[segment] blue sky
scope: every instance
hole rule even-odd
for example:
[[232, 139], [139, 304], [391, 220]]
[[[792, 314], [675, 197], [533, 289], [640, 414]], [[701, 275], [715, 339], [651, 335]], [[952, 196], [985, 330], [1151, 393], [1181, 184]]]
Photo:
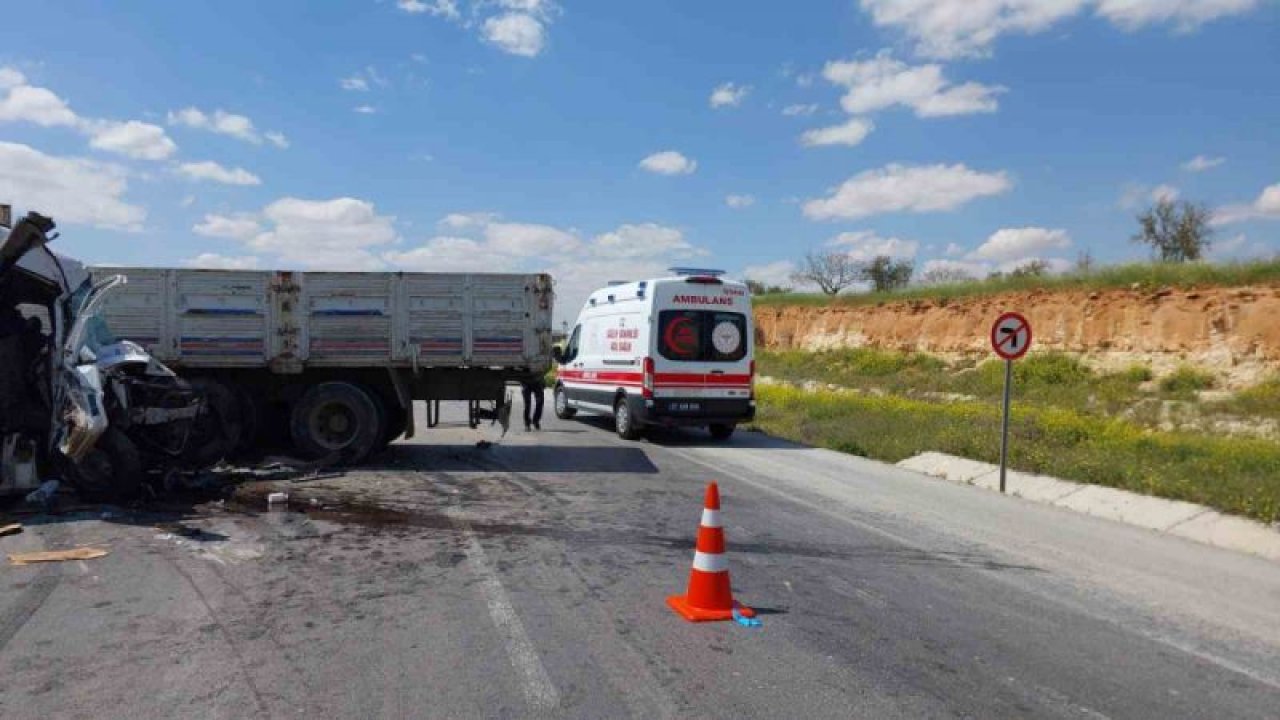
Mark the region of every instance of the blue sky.
[[1216, 258], [1271, 256], [1280, 248], [1280, 3], [1260, 0], [853, 0], [802, 3], [686, 2], [613, 3], [536, 0], [394, 0], [320, 3], [29, 3], [9, 8], [0, 63], [0, 194], [20, 209], [39, 208], [63, 219], [62, 252], [100, 263], [346, 269], [547, 270], [559, 279], [565, 315], [594, 284], [654, 273], [673, 263], [712, 265], [780, 282], [805, 251], [838, 248], [863, 257], [883, 252], [915, 259], [919, 268], [953, 267], [979, 274], [1037, 257], [1064, 266], [1085, 249], [1103, 263], [1141, 258], [1146, 252], [1128, 241], [1137, 211], [1160, 193], [1202, 202], [1218, 211]]

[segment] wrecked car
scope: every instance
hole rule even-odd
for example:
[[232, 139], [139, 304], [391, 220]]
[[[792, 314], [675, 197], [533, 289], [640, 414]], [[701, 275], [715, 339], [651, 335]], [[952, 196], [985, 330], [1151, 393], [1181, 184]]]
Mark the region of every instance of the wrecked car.
[[178, 468], [198, 469], [220, 461], [234, 442], [234, 430], [219, 414], [226, 400], [182, 379], [152, 357], [142, 346], [115, 338], [100, 315], [105, 297], [128, 282], [124, 275], [100, 276], [95, 282], [80, 262], [52, 252], [48, 246], [56, 237], [54, 219], [32, 212], [9, 228], [0, 254], [0, 495], [26, 492], [55, 477], [67, 480], [87, 496], [129, 498], [137, 495], [149, 473]]

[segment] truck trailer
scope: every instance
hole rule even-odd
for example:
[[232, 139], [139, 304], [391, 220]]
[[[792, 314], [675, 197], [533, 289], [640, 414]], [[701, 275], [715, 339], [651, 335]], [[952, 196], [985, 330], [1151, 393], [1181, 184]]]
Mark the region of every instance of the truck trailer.
[[357, 464], [398, 437], [415, 435], [413, 400], [425, 401], [428, 427], [438, 424], [440, 401], [467, 401], [471, 427], [508, 413], [506, 385], [540, 376], [551, 368], [553, 287], [547, 274], [244, 271], [104, 267], [91, 269], [95, 275], [125, 275], [128, 283], [111, 294], [102, 313], [111, 334], [136, 343], [219, 403], [226, 425], [227, 455], [249, 454], [266, 447], [289, 446], [306, 456]]

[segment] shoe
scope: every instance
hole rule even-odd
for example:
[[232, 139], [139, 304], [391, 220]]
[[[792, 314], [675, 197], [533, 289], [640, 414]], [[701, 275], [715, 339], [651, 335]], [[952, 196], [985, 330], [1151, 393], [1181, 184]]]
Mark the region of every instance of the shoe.
[[540, 430], [540, 424], [539, 422], [535, 422], [534, 421], [533, 426], [535, 430]]
[[526, 423], [525, 426], [526, 433], [532, 430], [532, 428], [530, 424]]

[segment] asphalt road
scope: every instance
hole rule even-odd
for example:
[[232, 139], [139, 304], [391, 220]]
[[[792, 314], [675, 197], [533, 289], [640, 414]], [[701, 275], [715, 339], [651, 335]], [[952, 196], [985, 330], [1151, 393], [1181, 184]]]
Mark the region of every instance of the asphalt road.
[[[299, 481], [245, 482], [228, 503], [175, 500], [143, 510], [88, 509], [55, 517], [22, 515], [27, 532], [0, 540], [0, 553], [91, 545], [111, 550], [103, 559], [0, 569], [0, 718], [369, 717], [1183, 718], [1280, 717], [1280, 565], [745, 432], [720, 445], [698, 432], [669, 433], [636, 443], [620, 441], [601, 420], [560, 422], [548, 417], [541, 433], [515, 431], [487, 450], [474, 445], [497, 432], [441, 428], [392, 447], [375, 468]], [[762, 628], [686, 623], [665, 607], [665, 595], [684, 591], [705, 482], [719, 480], [735, 595], [761, 611]], [[267, 513], [264, 495], [278, 488], [291, 493], [290, 510]]]

